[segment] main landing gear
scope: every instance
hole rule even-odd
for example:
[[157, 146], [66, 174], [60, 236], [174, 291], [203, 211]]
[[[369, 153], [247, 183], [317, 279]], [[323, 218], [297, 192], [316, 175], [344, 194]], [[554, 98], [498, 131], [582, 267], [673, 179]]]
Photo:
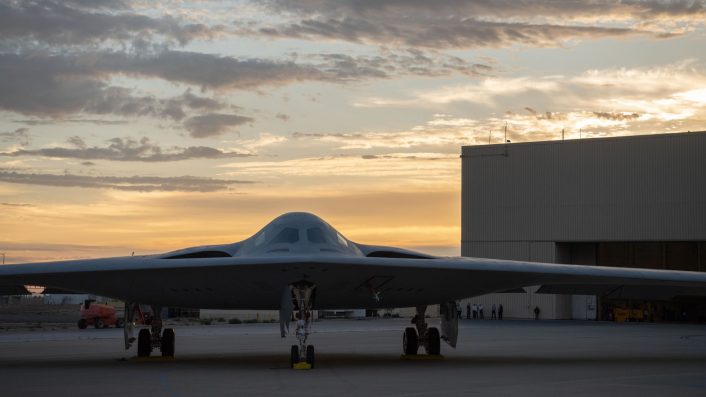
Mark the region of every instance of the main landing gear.
[[[307, 339], [311, 329], [311, 325], [313, 321], [312, 314], [312, 308], [315, 296], [315, 292], [316, 286], [312, 283], [305, 281], [301, 281], [290, 285], [291, 299], [293, 306], [286, 319], [280, 319], [288, 321], [293, 310], [296, 320], [296, 329], [295, 334], [298, 340], [298, 345], [292, 345], [290, 359], [291, 368], [298, 369], [313, 369], [315, 366], [315, 351], [313, 345], [307, 345]], [[284, 309], [281, 314], [287, 314]]]
[[406, 356], [413, 356], [417, 355], [418, 349], [422, 345], [425, 349], [428, 356], [436, 356], [440, 355], [440, 345], [441, 337], [438, 328], [428, 326], [425, 320], [426, 305], [416, 306], [416, 314], [412, 321], [415, 327], [407, 327], [403, 334], [403, 354]]
[[[151, 318], [147, 318], [140, 309], [139, 304], [130, 302], [126, 302], [125, 307], [125, 312], [126, 320], [124, 330], [125, 347], [127, 351], [135, 340], [137, 340], [137, 357], [149, 357], [154, 349], [160, 349], [162, 357], [173, 357], [175, 350], [175, 334], [173, 328], [167, 328], [162, 331], [162, 307], [152, 305], [152, 314]], [[149, 325], [149, 329], [144, 328], [139, 331], [137, 339], [133, 336], [136, 316], [138, 316], [143, 324]]]

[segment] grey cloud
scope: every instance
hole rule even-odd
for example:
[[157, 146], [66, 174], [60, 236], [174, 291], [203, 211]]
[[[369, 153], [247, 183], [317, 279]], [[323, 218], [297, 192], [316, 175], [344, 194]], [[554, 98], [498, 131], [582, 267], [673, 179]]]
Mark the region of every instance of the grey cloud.
[[414, 155], [404, 155], [396, 154], [394, 155], [362, 155], [361, 158], [366, 160], [387, 159], [405, 159], [414, 160], [431, 161], [443, 159], [442, 157], [421, 157]]
[[126, 177], [108, 176], [90, 176], [66, 174], [62, 175], [35, 173], [23, 173], [0, 169], [0, 182], [59, 187], [74, 187], [108, 189], [143, 192], [164, 191], [203, 192], [209, 192], [226, 190], [237, 184], [250, 184], [254, 181], [228, 180], [188, 176], [168, 177], [133, 176]]
[[[306, 133], [296, 132], [292, 134], [293, 138], [338, 145], [341, 150], [360, 149], [393, 148], [398, 148], [404, 151], [411, 147], [424, 148], [431, 148], [440, 146], [455, 147], [459, 145], [468, 143], [469, 133], [463, 128], [439, 125], [430, 127], [426, 126], [405, 131], [387, 132], [343, 133]], [[368, 154], [363, 158], [369, 160], [387, 158], [393, 155], [376, 155]], [[396, 159], [409, 158], [412, 155], [399, 154], [394, 154]], [[424, 155], [421, 159], [434, 159]]]
[[553, 112], [547, 111], [543, 114], [540, 114], [536, 115], [536, 116], [538, 120], [566, 120], [568, 115], [566, 113], [558, 112]]
[[116, 73], [160, 78], [213, 89], [251, 89], [266, 85], [281, 85], [301, 81], [341, 81], [386, 78], [392, 75], [407, 74], [431, 76], [455, 73], [461, 73], [469, 75], [485, 74], [492, 70], [491, 66], [478, 63], [471, 63], [457, 57], [438, 54], [428, 54], [415, 49], [399, 52], [387, 51], [378, 56], [359, 56], [355, 57], [345, 54], [294, 54], [301, 62], [258, 59], [239, 59], [230, 57], [181, 51], [165, 51], [135, 56], [123, 53], [109, 53], [83, 56], [80, 61], [81, 65], [91, 69], [96, 73]]
[[[543, 113], [537, 111], [531, 107], [524, 107], [524, 111], [525, 110], [538, 120], [567, 120], [567, 113], [555, 112], [547, 111]], [[519, 114], [507, 109], [505, 113], [506, 116], [511, 117], [516, 116]]]
[[[640, 118], [640, 113], [611, 112], [588, 112], [596, 117], [607, 120], [634, 120]], [[537, 120], [566, 120], [568, 116], [564, 113], [554, 112], [548, 112], [540, 113], [528, 106], [523, 108], [537, 118]], [[516, 115], [511, 111], [507, 111], [507, 115]]]
[[210, 37], [222, 31], [222, 27], [210, 27], [200, 24], [184, 24], [172, 17], [154, 18], [137, 14], [131, 11], [128, 4], [124, 2], [107, 2], [75, 1], [69, 2], [46, 0], [36, 0], [32, 1], [3, 1], [0, 5], [0, 37], [6, 40], [10, 39], [41, 42], [53, 45], [74, 45], [91, 44], [111, 40], [127, 41], [136, 39], [144, 40], [153, 36], [158, 36], [184, 44], [196, 38]]
[[71, 6], [87, 10], [127, 10], [131, 8], [131, 4], [135, 2], [132, 0], [63, 0], [62, 3], [71, 5]]
[[103, 98], [106, 85], [100, 82], [93, 80], [66, 78], [71, 67], [60, 59], [53, 58], [23, 56], [12, 54], [1, 54], [0, 59], [0, 89], [4, 94], [0, 96], [0, 108], [25, 114], [48, 115], [73, 112], [77, 112], [90, 105], [86, 98]]
[[[71, 69], [75, 74], [88, 75], [121, 74], [146, 77], [155, 77], [170, 81], [185, 83], [213, 89], [251, 89], [267, 85], [281, 85], [299, 81], [335, 81], [383, 78], [398, 74], [433, 75], [460, 73], [471, 75], [487, 73], [492, 70], [491, 66], [480, 63], [472, 63], [454, 56], [423, 52], [417, 49], [409, 49], [401, 51], [385, 51], [379, 56], [352, 56], [345, 54], [294, 54], [301, 62], [258, 59], [239, 59], [231, 57], [182, 51], [163, 51], [138, 54], [129, 54], [121, 52], [111, 52], [86, 54], [56, 60], [68, 63], [63, 69]], [[204, 107], [210, 105], [194, 99], [189, 102], [193, 108]], [[183, 100], [187, 101], [191, 98], [185, 94]]]
[[[619, 121], [624, 120], [637, 120], [641, 115], [637, 113], [619, 112], [595, 112], [588, 112], [598, 118], [609, 120], [615, 120]], [[524, 108], [539, 120], [566, 120], [568, 116], [568, 113], [556, 112], [552, 112], [548, 111], [543, 113], [539, 113], [529, 107]], [[516, 114], [508, 110], [507, 114], [511, 116]]]
[[320, 54], [311, 57], [320, 60], [319, 68], [336, 80], [355, 80], [385, 78], [401, 75], [436, 76], [447, 75], [458, 73], [472, 76], [488, 74], [493, 71], [493, 67], [483, 64], [469, 62], [458, 57], [434, 53], [426, 53], [417, 49], [409, 49], [401, 52], [385, 51], [380, 56], [352, 56], [344, 54]]
[[74, 136], [67, 138], [66, 142], [78, 148], [82, 149], [86, 149], [87, 146], [85, 142], [81, 137], [77, 136]]
[[633, 120], [639, 118], [641, 114], [635, 113], [627, 113], [605, 112], [592, 112], [596, 117], [609, 120]]
[[240, 60], [236, 58], [190, 52], [168, 51], [145, 54], [131, 54], [120, 52], [107, 52], [53, 55], [44, 53], [20, 54], [6, 53], [0, 55], [0, 89], [5, 95], [0, 96], [0, 109], [41, 117], [62, 118], [68, 115], [83, 113], [102, 115], [110, 114], [129, 117], [148, 116], [180, 120], [196, 113], [210, 112], [222, 108], [226, 105], [212, 98], [197, 96], [187, 89], [182, 95], [167, 99], [135, 95], [131, 89], [109, 86], [106, 82], [111, 75], [122, 74], [131, 76], [152, 77], [214, 89], [252, 89], [267, 85], [281, 85], [304, 80], [340, 82], [385, 78], [406, 74], [434, 76], [456, 73], [471, 75], [487, 74], [493, 70], [491, 66], [469, 62], [454, 56], [426, 53], [412, 49], [399, 52], [386, 51], [381, 56], [355, 57], [343, 54], [318, 54], [300, 56], [310, 63], [299, 64], [291, 61], [281, 62], [257, 59]]
[[[56, 147], [32, 150], [20, 149], [10, 152], [0, 152], [0, 156], [16, 157], [21, 156], [37, 156], [85, 160], [133, 161], [146, 162], [168, 162], [195, 159], [217, 159], [252, 156], [253, 154], [237, 152], [229, 152], [207, 146], [171, 147], [165, 149], [158, 145], [151, 142], [146, 136], [139, 141], [128, 138], [114, 138], [108, 141], [107, 147], [88, 147], [80, 137], [71, 137], [66, 141], [75, 147], [71, 148]], [[84, 161], [83, 165], [93, 165], [93, 163], [87, 164]]]
[[289, 12], [301, 15], [350, 15], [370, 17], [377, 15], [395, 13], [399, 15], [420, 14], [429, 16], [472, 15], [493, 16], [502, 18], [536, 16], [552, 16], [558, 18], [569, 18], [573, 19], [594, 16], [608, 15], [615, 16], [631, 16], [638, 15], [644, 18], [652, 18], [660, 16], [687, 17], [702, 15], [706, 12], [706, 4], [697, 0], [674, 0], [670, 1], [650, 0], [626, 0], [622, 1], [606, 0], [599, 0], [579, 2], [571, 1], [534, 0], [517, 1], [509, 0], [436, 0], [432, 2], [424, 0], [341, 0], [333, 2], [324, 2], [317, 0], [266, 0], [270, 9]]
[[248, 117], [231, 114], [210, 113], [208, 114], [197, 116], [187, 119], [184, 123], [185, 128], [189, 131], [191, 136], [197, 138], [202, 138], [220, 135], [233, 127], [254, 121], [252, 118]]
[[295, 132], [291, 134], [295, 138], [317, 138], [332, 137], [346, 139], [357, 139], [365, 137], [365, 135], [358, 133], [309, 133]]
[[42, 116], [60, 116], [64, 114], [77, 113], [82, 111], [99, 114], [140, 115], [155, 113], [155, 99], [151, 97], [133, 97], [127, 89], [109, 86], [98, 80], [76, 76], [81, 70], [73, 70], [63, 57], [40, 57], [3, 54], [0, 59], [0, 91], [6, 93], [0, 97], [0, 108], [24, 114]]
[[[396, 0], [386, 1], [348, 1], [325, 2], [315, 0], [292, 1], [275, 0], [267, 2], [269, 11], [281, 13], [285, 22], [272, 25], [264, 25], [259, 28], [241, 27], [242, 33], [275, 37], [293, 37], [305, 39], [335, 39], [353, 42], [366, 42], [384, 45], [397, 45], [439, 48], [503, 47], [518, 44], [537, 46], [558, 45], [568, 39], [585, 39], [636, 34], [652, 34], [662, 37], [670, 36], [670, 22], [679, 22], [684, 26], [702, 25], [706, 16], [706, 5], [701, 1], [615, 1], [609, 0], [584, 2], [539, 0], [522, 2], [485, 0], [469, 1], [448, 0], [432, 1], [417, 0], [405, 1]], [[658, 26], [661, 18], [670, 20], [660, 30], [653, 32], [640, 30], [642, 25]], [[616, 28], [605, 23], [612, 20], [624, 21], [624, 28]]]
[[162, 52], [143, 54], [135, 56], [124, 53], [104, 53], [81, 57], [83, 63], [97, 73], [118, 73], [162, 78], [166, 80], [197, 85], [206, 88], [223, 88], [250, 89], [265, 85], [278, 85], [303, 80], [315, 80], [324, 78], [321, 72], [311, 66], [297, 64], [291, 61], [280, 62], [260, 59], [239, 59], [231, 57], [183, 51], [162, 51]]
[[4, 132], [0, 133], [0, 142], [7, 143], [12, 143], [16, 142], [24, 146], [29, 144], [30, 138], [29, 129], [25, 128], [20, 128], [10, 132]]
[[202, 97], [192, 94], [190, 89], [183, 94], [177, 98], [181, 103], [182, 105], [187, 107], [191, 109], [210, 110], [221, 108], [223, 107], [223, 104], [218, 101], [211, 98]]
[[101, 72], [79, 57], [64, 55], [33, 54], [29, 55], [7, 54], [0, 54], [0, 92], [4, 93], [0, 98], [0, 108], [18, 113], [35, 116], [60, 118], [68, 114], [85, 113], [104, 115], [111, 114], [123, 116], [150, 116], [168, 118], [179, 120], [186, 117], [185, 109], [202, 111], [206, 109], [214, 110], [223, 107], [221, 103], [212, 99], [197, 96], [188, 91], [179, 96], [167, 99], [161, 99], [150, 96], [135, 96], [130, 89], [110, 86], [101, 80]]
[[546, 24], [498, 22], [469, 19], [451, 18], [444, 20], [417, 20], [405, 21], [402, 17], [397, 25], [392, 21], [381, 21], [373, 22], [369, 20], [352, 18], [337, 19], [331, 18], [324, 20], [304, 20], [285, 27], [261, 29], [257, 32], [244, 30], [243, 33], [269, 36], [282, 38], [319, 39], [323, 38], [386, 45], [408, 46], [434, 49], [441, 48], [460, 48], [505, 47], [517, 44], [535, 46], [555, 46], [566, 40], [573, 39], [588, 39], [632, 35], [645, 32], [630, 28], [619, 28], [592, 26], [571, 26], [552, 24]]
[[35, 207], [37, 206], [33, 204], [23, 203], [12, 203], [2, 202], [0, 205], [4, 206], [15, 207]]
[[55, 124], [59, 121], [63, 123], [80, 123], [102, 125], [116, 125], [125, 124], [129, 122], [126, 120], [115, 120], [74, 118], [62, 118], [61, 120], [51, 119], [19, 119], [13, 120], [13, 122], [26, 124], [27, 125], [40, 125]]

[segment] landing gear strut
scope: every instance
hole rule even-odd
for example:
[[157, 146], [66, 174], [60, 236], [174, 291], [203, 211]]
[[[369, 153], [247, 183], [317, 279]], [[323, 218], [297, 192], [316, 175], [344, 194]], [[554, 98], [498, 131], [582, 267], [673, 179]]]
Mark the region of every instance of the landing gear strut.
[[406, 356], [412, 356], [416, 355], [420, 346], [423, 346], [428, 355], [440, 355], [440, 334], [438, 329], [434, 327], [429, 327], [425, 320], [426, 305], [421, 305], [416, 307], [416, 314], [412, 321], [415, 327], [407, 327], [404, 332], [403, 337], [403, 354]]
[[167, 328], [162, 331], [162, 307], [153, 305], [152, 308], [152, 315], [149, 320], [143, 314], [138, 303], [131, 302], [126, 302], [125, 307], [125, 325], [124, 329], [125, 347], [127, 351], [135, 340], [133, 334], [136, 314], [144, 324], [149, 325], [149, 329], [144, 328], [139, 331], [137, 339], [137, 353], [138, 357], [149, 357], [155, 348], [160, 349], [161, 353], [163, 357], [173, 357], [175, 350], [175, 334], [172, 328]]
[[296, 322], [296, 327], [295, 334], [299, 343], [291, 346], [291, 367], [294, 368], [302, 367], [315, 368], [315, 353], [313, 345], [307, 345], [307, 339], [310, 333], [311, 325], [313, 321], [312, 312], [312, 308], [315, 296], [316, 285], [307, 281], [301, 281], [290, 285], [291, 296]]

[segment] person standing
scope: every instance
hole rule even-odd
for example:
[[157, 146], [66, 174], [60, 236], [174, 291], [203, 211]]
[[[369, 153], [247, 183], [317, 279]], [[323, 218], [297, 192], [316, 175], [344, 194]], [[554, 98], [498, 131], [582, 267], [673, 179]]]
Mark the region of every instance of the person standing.
[[534, 310], [535, 318], [535, 320], [538, 320], [540, 312], [540, 310], [538, 306], [536, 306]]
[[491, 318], [492, 320], [496, 320], [497, 319], [496, 314], [496, 305], [497, 304], [493, 303], [491, 311]]
[[470, 303], [467, 303], [466, 310], [466, 317], [467, 319], [471, 319], [471, 307]]
[[472, 307], [472, 317], [475, 321], [478, 317], [478, 307], [476, 303], [474, 303]]
[[503, 320], [503, 308], [504, 310], [502, 303], [501, 303], [498, 308], [498, 318], [499, 320]]
[[482, 321], [484, 318], [484, 307], [482, 303], [480, 304], [479, 305], [479, 317]]
[[462, 311], [461, 306], [459, 302], [456, 302], [457, 318], [462, 318]]

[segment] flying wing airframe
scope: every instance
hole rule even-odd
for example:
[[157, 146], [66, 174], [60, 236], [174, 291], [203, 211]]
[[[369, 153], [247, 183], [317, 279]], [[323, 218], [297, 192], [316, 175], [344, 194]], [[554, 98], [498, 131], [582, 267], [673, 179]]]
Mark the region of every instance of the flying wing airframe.
[[[349, 240], [322, 219], [310, 213], [296, 212], [279, 216], [250, 238], [231, 244], [195, 247], [154, 255], [22, 264], [0, 266], [0, 289], [26, 285], [37, 285], [116, 298], [125, 301], [124, 343], [127, 350], [137, 341], [137, 356], [149, 356], [156, 348], [165, 356], [174, 356], [175, 334], [172, 328], [163, 329], [161, 316], [156, 314], [149, 328], [140, 329], [138, 337], [134, 337], [134, 317], [141, 303], [151, 305], [155, 314], [161, 313], [163, 307], [181, 307], [223, 309], [267, 309], [280, 311], [280, 327], [282, 338], [289, 333], [290, 318], [295, 317], [297, 344], [291, 348], [292, 365], [301, 362], [315, 363], [314, 346], [308, 343], [314, 309], [415, 307], [417, 315], [403, 333], [403, 353], [414, 356], [422, 346], [428, 354], [439, 355], [442, 340], [455, 348], [458, 334], [458, 321], [455, 301], [464, 298], [540, 285], [556, 292], [597, 293], [618, 288], [657, 289], [672, 295], [691, 295], [702, 296], [706, 294], [706, 273], [569, 265], [459, 257], [439, 257], [393, 247], [359, 244]], [[428, 326], [425, 316], [427, 305], [440, 304], [440, 328]]]

